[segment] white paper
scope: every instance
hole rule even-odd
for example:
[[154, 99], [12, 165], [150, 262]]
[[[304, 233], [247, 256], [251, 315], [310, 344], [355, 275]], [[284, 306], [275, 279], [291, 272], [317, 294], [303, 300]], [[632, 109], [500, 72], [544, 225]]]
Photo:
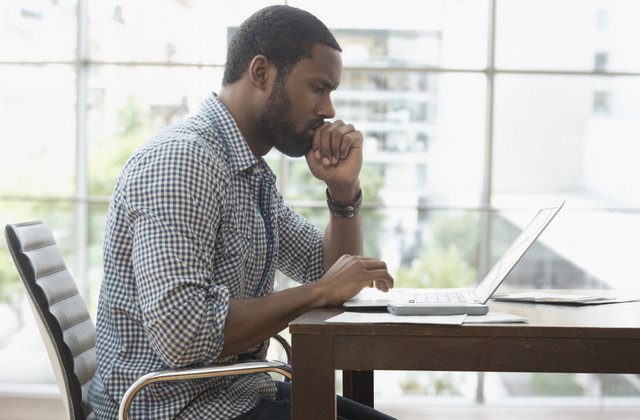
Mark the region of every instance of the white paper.
[[516, 315], [504, 313], [496, 312], [490, 312], [485, 315], [477, 316], [467, 316], [463, 323], [465, 324], [488, 323], [526, 323], [528, 319]]
[[500, 295], [494, 295], [492, 299], [502, 301], [512, 301], [542, 303], [571, 304], [590, 305], [594, 304], [615, 303], [634, 301], [639, 299], [633, 298], [621, 298], [606, 296], [596, 294], [558, 293], [550, 291], [528, 291], [526, 292], [518, 292]]
[[346, 312], [326, 320], [326, 322], [353, 323], [398, 323], [421, 324], [433, 324], [456, 325], [461, 325], [465, 319], [466, 315], [434, 316], [400, 316], [382, 312], [371, 313], [361, 312]]

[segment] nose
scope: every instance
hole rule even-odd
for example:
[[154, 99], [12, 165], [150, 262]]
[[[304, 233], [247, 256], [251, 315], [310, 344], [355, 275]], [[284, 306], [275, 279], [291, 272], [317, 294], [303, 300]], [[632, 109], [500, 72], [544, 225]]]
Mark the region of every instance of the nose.
[[331, 119], [335, 117], [335, 109], [330, 97], [327, 93], [324, 97], [322, 101], [317, 108], [316, 111], [317, 116], [321, 117], [325, 119]]

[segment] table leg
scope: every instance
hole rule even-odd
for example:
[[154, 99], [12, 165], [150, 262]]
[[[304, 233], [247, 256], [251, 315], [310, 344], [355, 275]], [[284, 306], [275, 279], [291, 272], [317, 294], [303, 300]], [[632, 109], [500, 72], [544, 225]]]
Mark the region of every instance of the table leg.
[[374, 398], [373, 371], [365, 371], [343, 371], [343, 396], [366, 405], [370, 407], [374, 407]]
[[336, 402], [334, 356], [334, 340], [332, 336], [327, 336], [311, 334], [292, 334], [292, 420], [323, 419], [336, 419]]

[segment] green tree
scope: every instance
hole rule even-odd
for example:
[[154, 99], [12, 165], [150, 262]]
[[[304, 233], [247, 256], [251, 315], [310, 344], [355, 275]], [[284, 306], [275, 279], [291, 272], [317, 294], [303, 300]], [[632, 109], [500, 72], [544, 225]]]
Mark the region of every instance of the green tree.
[[[287, 200], [318, 201], [324, 202], [326, 198], [325, 191], [326, 185], [312, 176], [305, 161], [301, 160], [289, 160], [288, 164], [287, 195]], [[360, 211], [365, 232], [364, 243], [364, 251], [366, 255], [380, 257], [380, 243], [382, 232], [382, 223], [384, 216], [380, 210], [373, 208], [365, 208]], [[363, 197], [363, 203], [381, 203], [380, 190], [383, 185], [383, 179], [380, 173], [374, 165], [370, 165], [365, 162], [360, 173], [360, 181]], [[320, 209], [304, 207], [295, 209], [317, 227], [323, 228], [327, 224], [329, 215], [325, 208]]]
[[400, 267], [396, 273], [396, 281], [404, 287], [429, 287], [440, 288], [469, 286], [477, 277], [477, 271], [474, 267], [477, 260], [478, 230], [478, 220], [471, 213], [456, 217], [442, 216], [434, 218], [431, 224], [434, 239], [432, 244], [425, 246], [417, 260], [410, 267], [404, 266]]
[[145, 118], [140, 106], [131, 95], [123, 107], [118, 112], [116, 132], [114, 136], [102, 142], [97, 142], [91, 151], [89, 158], [90, 175], [89, 180], [89, 194], [93, 196], [111, 196], [121, 170], [130, 156], [143, 144], [152, 133], [152, 126]]
[[449, 372], [408, 372], [399, 384], [404, 395], [440, 396], [461, 396], [462, 394], [459, 390], [454, 375]]
[[410, 268], [406, 267], [400, 267], [396, 273], [396, 277], [399, 283], [404, 287], [430, 287], [441, 288], [466, 286], [472, 283], [476, 277], [476, 272], [463, 258], [461, 251], [455, 245], [451, 245], [446, 249], [440, 246], [432, 246], [427, 248], [420, 258], [417, 264]]
[[532, 387], [535, 395], [544, 396], [581, 396], [585, 394], [585, 390], [575, 381], [574, 375], [562, 373], [534, 373], [532, 376]]

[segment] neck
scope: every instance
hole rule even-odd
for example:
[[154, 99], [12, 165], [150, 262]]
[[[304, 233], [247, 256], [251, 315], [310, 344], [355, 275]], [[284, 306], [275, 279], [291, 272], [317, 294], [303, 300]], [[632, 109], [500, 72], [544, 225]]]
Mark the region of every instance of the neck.
[[236, 83], [222, 87], [218, 95], [218, 99], [223, 103], [228, 110], [238, 126], [250, 149], [258, 157], [266, 155], [270, 151], [272, 147], [265, 143], [258, 132], [256, 123], [260, 117], [260, 110], [256, 108], [249, 92], [243, 89], [241, 82]]

